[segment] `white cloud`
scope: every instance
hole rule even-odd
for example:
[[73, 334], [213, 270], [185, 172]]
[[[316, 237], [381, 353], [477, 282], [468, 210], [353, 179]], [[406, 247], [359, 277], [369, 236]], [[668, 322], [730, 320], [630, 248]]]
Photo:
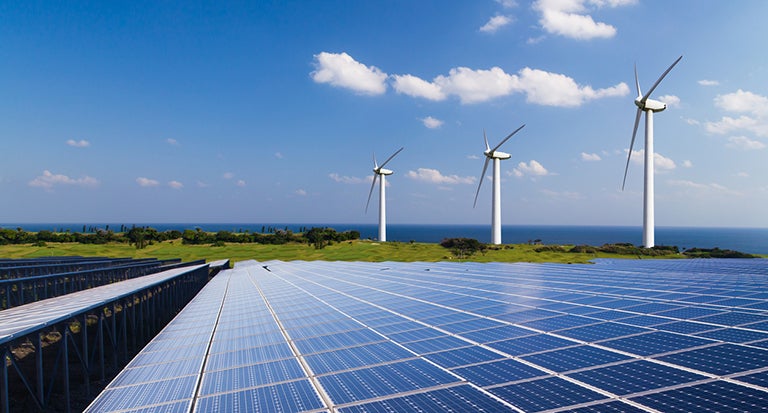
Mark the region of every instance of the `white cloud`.
[[425, 168], [418, 168], [417, 171], [409, 171], [406, 176], [414, 180], [440, 184], [472, 184], [476, 181], [474, 177], [461, 177], [457, 175], [444, 175], [439, 171], [435, 169]]
[[545, 195], [550, 198], [557, 200], [576, 200], [585, 199], [584, 195], [578, 192], [568, 191], [559, 192], [546, 189], [539, 190], [539, 192]]
[[443, 93], [455, 95], [459, 97], [462, 103], [477, 103], [508, 95], [520, 89], [518, 76], [506, 74], [500, 67], [494, 67], [488, 70], [475, 70], [465, 67], [458, 67], [450, 70], [448, 76], [439, 75], [434, 79], [434, 83], [438, 85]]
[[586, 161], [599, 161], [602, 159], [601, 158], [598, 154], [594, 153], [589, 153], [581, 152], [581, 160]]
[[688, 168], [694, 167], [692, 161], [688, 160], [684, 160], [682, 164], [683, 167]]
[[703, 79], [696, 82], [700, 85], [705, 86], [715, 86], [719, 85], [719, 82], [715, 80], [707, 80]]
[[739, 192], [731, 190], [724, 186], [720, 184], [714, 183], [704, 184], [695, 182], [688, 180], [671, 180], [667, 181], [667, 185], [678, 187], [700, 191], [708, 191], [723, 192], [735, 195], [741, 195]]
[[275, 158], [280, 159], [284, 159], [284, 157], [282, 153], [281, 152], [277, 152], [274, 154]]
[[154, 187], [159, 185], [159, 181], [152, 179], [144, 177], [140, 177], [136, 178], [136, 181], [140, 186], [145, 187]]
[[728, 141], [729, 143], [725, 145], [730, 148], [734, 148], [746, 150], [756, 150], [763, 149], [767, 146], [760, 141], [752, 140], [744, 136], [735, 136], [729, 138]]
[[356, 177], [342, 176], [337, 173], [330, 173], [329, 176], [332, 180], [339, 183], [352, 184], [359, 184], [368, 181], [367, 179]]
[[636, 0], [536, 0], [533, 5], [533, 9], [541, 13], [539, 22], [544, 30], [549, 33], [579, 40], [588, 40], [596, 38], [609, 38], [615, 36], [616, 28], [609, 24], [595, 21], [587, 12], [589, 12], [587, 5], [599, 7], [616, 7], [634, 4]]
[[349, 89], [361, 94], [370, 95], [380, 95], [385, 93], [387, 88], [386, 81], [388, 75], [377, 68], [373, 66], [366, 66], [362, 63], [358, 62], [346, 53], [334, 53], [322, 52], [314, 56], [316, 70], [310, 74], [312, 78], [316, 83], [327, 83], [339, 87]]
[[727, 111], [741, 113], [750, 113], [757, 116], [763, 116], [768, 115], [768, 98], [751, 92], [738, 89], [736, 92], [715, 97], [714, 100], [715, 106]]
[[664, 96], [660, 96], [656, 99], [658, 100], [665, 103], [670, 107], [679, 107], [680, 103], [680, 98], [674, 95], [662, 95]]
[[529, 163], [521, 162], [513, 169], [512, 173], [518, 177], [522, 177], [527, 175], [532, 176], [545, 176], [551, 173], [541, 164], [535, 160], [531, 160]]
[[502, 27], [508, 25], [513, 22], [513, 19], [507, 16], [501, 15], [497, 15], [491, 18], [490, 18], [488, 22], [479, 29], [482, 32], [489, 33], [493, 33]]
[[724, 116], [719, 122], [706, 122], [705, 127], [709, 133], [720, 134], [727, 134], [733, 131], [744, 130], [754, 133], [759, 136], [768, 136], [768, 122], [747, 116], [740, 116], [739, 118], [735, 118]]
[[431, 117], [433, 116], [428, 116], [428, 117], [421, 119], [421, 120], [425, 127], [429, 128], [430, 129], [434, 129], [438, 128], [442, 126], [444, 122], [441, 120]]
[[503, 7], [506, 8], [512, 8], [517, 7], [518, 3], [514, 0], [494, 0], [498, 3]]
[[180, 189], [184, 187], [183, 183], [182, 183], [178, 181], [174, 180], [169, 182], [168, 181], [168, 186], [174, 189]]
[[225, 172], [222, 176], [223, 178], [228, 180], [234, 178], [234, 173], [230, 172]]
[[82, 148], [90, 146], [90, 142], [86, 140], [81, 140], [77, 141], [72, 139], [66, 140], [66, 144], [73, 147], [78, 147]]
[[[673, 160], [662, 155], [658, 153], [654, 153], [654, 170], [656, 173], [669, 171], [675, 169], [676, 165]], [[644, 161], [644, 149], [639, 150], [632, 150], [631, 163], [639, 165], [643, 165]]]
[[207, 183], [202, 181], [197, 181], [196, 183], [198, 188], [205, 188], [211, 186]]
[[439, 101], [444, 100], [446, 96], [439, 85], [424, 80], [415, 76], [408, 74], [403, 75], [393, 75], [393, 87], [397, 93], [408, 95], [408, 96], [422, 98], [434, 101]]
[[174, 146], [178, 146], [179, 144], [179, 142], [177, 140], [172, 138], [165, 139], [167, 143]]
[[590, 86], [580, 86], [574, 80], [566, 75], [548, 72], [536, 69], [531, 69], [526, 67], [520, 71], [519, 86], [526, 93], [528, 102], [549, 106], [572, 107], [580, 106], [585, 102], [606, 97], [625, 96], [630, 92], [628, 86], [622, 82], [612, 87], [595, 90]]
[[734, 176], [745, 178], [751, 176], [746, 172], [741, 171], [743, 172], [739, 172]]
[[93, 187], [98, 186], [100, 182], [95, 178], [88, 176], [75, 179], [62, 174], [53, 174], [48, 170], [44, 170], [42, 175], [35, 178], [27, 184], [33, 187], [38, 187], [50, 190], [57, 185], [66, 185], [86, 187]]
[[246, 185], [246, 181], [241, 179], [236, 182], [236, 186], [241, 187], [245, 187]]
[[307, 194], [307, 192], [303, 189], [297, 189], [295, 192], [296, 195], [302, 196], [306, 196]]
[[698, 120], [690, 118], [681, 118], [689, 125], [694, 125], [692, 126], [699, 125], [700, 123]]

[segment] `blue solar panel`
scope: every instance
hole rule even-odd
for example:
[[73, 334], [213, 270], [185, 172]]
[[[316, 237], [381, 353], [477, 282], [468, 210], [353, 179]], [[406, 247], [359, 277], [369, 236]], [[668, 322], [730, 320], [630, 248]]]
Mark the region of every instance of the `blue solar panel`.
[[453, 372], [480, 386], [487, 386], [505, 383], [547, 375], [544, 371], [518, 361], [511, 359], [504, 359], [455, 369], [454, 368]]
[[489, 389], [492, 393], [526, 412], [535, 412], [604, 399], [607, 397], [594, 391], [557, 377], [550, 377]]
[[[268, 262], [269, 271], [254, 263], [219, 273], [200, 294], [206, 304], [189, 307], [114, 380], [93, 406], [132, 410], [195, 407], [195, 411], [256, 411], [280, 409], [287, 411], [504, 411], [514, 407], [524, 411], [635, 412], [641, 405], [663, 411], [706, 411], [708, 399], [712, 410], [746, 409], [736, 396], [765, 407], [762, 395], [768, 394], [768, 314], [760, 306], [768, 301], [768, 266], [761, 260], [602, 261], [590, 265], [471, 263], [414, 263]], [[151, 397], [136, 397], [136, 391], [149, 391], [154, 383], [168, 383], [179, 395], [162, 391]], [[184, 387], [185, 380], [197, 379], [198, 385]]]
[[704, 376], [668, 366], [643, 360], [632, 362], [619, 364], [582, 371], [568, 374], [568, 376], [598, 388], [604, 389], [618, 395], [624, 395], [672, 386], [708, 378]]
[[723, 381], [717, 381], [636, 397], [631, 400], [661, 411], [668, 412], [750, 412], [768, 411], [768, 393], [763, 391]]
[[740, 372], [766, 367], [768, 363], [768, 351], [761, 349], [739, 345], [731, 344], [723, 344], [715, 346], [662, 356], [659, 360], [702, 371], [718, 375], [720, 376]]
[[621, 354], [589, 346], [579, 346], [545, 352], [522, 357], [527, 361], [549, 369], [556, 372], [562, 372], [606, 364], [628, 359], [629, 357]]

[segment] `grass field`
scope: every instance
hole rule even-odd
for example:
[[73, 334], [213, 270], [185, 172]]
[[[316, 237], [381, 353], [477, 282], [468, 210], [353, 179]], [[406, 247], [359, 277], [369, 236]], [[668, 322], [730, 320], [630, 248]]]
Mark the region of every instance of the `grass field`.
[[391, 242], [381, 243], [369, 241], [351, 241], [333, 244], [322, 249], [315, 249], [312, 245], [302, 244], [268, 245], [258, 244], [228, 244], [224, 246], [196, 245], [184, 245], [179, 241], [152, 244], [141, 250], [126, 244], [91, 245], [74, 243], [49, 243], [45, 246], [19, 245], [10, 245], [0, 246], [0, 257], [9, 258], [25, 258], [68, 255], [141, 258], [151, 257], [160, 259], [179, 258], [185, 261], [204, 259], [211, 261], [228, 258], [234, 262], [251, 259], [262, 261], [274, 260], [291, 261], [295, 260], [360, 261], [378, 262], [385, 261], [400, 261], [404, 262], [423, 261], [429, 262], [462, 260], [480, 262], [533, 262], [586, 263], [596, 258], [639, 258], [634, 256], [598, 253], [597, 254], [560, 252], [555, 251], [535, 252], [536, 246], [524, 244], [506, 245], [498, 249], [490, 249], [484, 253], [479, 252], [465, 259], [459, 259], [449, 250], [437, 244], [427, 243], [409, 243]]

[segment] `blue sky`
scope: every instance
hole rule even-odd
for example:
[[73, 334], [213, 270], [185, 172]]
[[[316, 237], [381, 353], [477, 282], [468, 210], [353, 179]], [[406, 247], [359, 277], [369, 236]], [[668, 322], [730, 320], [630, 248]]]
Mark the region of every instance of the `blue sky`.
[[[490, 221], [491, 186], [484, 182], [476, 208], [471, 207], [483, 164], [483, 129], [493, 145], [522, 124], [527, 126], [500, 149], [513, 155], [502, 163], [502, 223], [507, 224], [642, 225], [642, 156], [633, 156], [625, 191], [620, 189], [635, 113], [634, 64], [645, 91], [680, 54], [684, 57], [653, 94], [670, 107], [655, 116], [656, 182], [656, 223], [663, 226], [768, 226], [768, 81], [768, 55], [764, 54], [768, 2], [602, 0], [392, 1], [126, 2], [5, 2], [0, 5], [0, 135], [4, 154], [0, 167], [0, 222], [235, 222], [376, 223], [376, 207], [365, 210], [375, 153], [380, 162], [403, 145], [404, 150], [388, 164], [388, 223], [482, 224]], [[634, 150], [643, 150], [642, 123]]]

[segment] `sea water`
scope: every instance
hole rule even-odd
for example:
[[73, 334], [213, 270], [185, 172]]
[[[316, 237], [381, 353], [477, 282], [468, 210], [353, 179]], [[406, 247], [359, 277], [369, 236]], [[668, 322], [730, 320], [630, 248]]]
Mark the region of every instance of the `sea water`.
[[[537, 241], [546, 244], [582, 244], [599, 246], [608, 243], [629, 243], [639, 246], [642, 242], [642, 231], [641, 227], [619, 226], [584, 226], [508, 225], [502, 227], [502, 243], [524, 243]], [[677, 246], [682, 250], [693, 247], [731, 249], [747, 253], [768, 254], [768, 228], [708, 228], [686, 227], [657, 227], [655, 233], [656, 245]], [[329, 227], [341, 232], [351, 230], [359, 231], [362, 239], [376, 239], [379, 227], [375, 224], [257, 223], [138, 223], [135, 226], [148, 226], [160, 231], [173, 230], [200, 229], [207, 232], [229, 231], [234, 232], [260, 232], [272, 230], [289, 230], [297, 232], [304, 228]], [[435, 243], [447, 238], [463, 237], [476, 239], [482, 242], [491, 242], [490, 225], [440, 225], [390, 224], [387, 228], [387, 240], [402, 242], [424, 242]], [[135, 224], [23, 223], [19, 224], [0, 224], [1, 228], [22, 228], [27, 231], [37, 232], [41, 230], [81, 232], [96, 228], [118, 231], [123, 227], [128, 229]]]

